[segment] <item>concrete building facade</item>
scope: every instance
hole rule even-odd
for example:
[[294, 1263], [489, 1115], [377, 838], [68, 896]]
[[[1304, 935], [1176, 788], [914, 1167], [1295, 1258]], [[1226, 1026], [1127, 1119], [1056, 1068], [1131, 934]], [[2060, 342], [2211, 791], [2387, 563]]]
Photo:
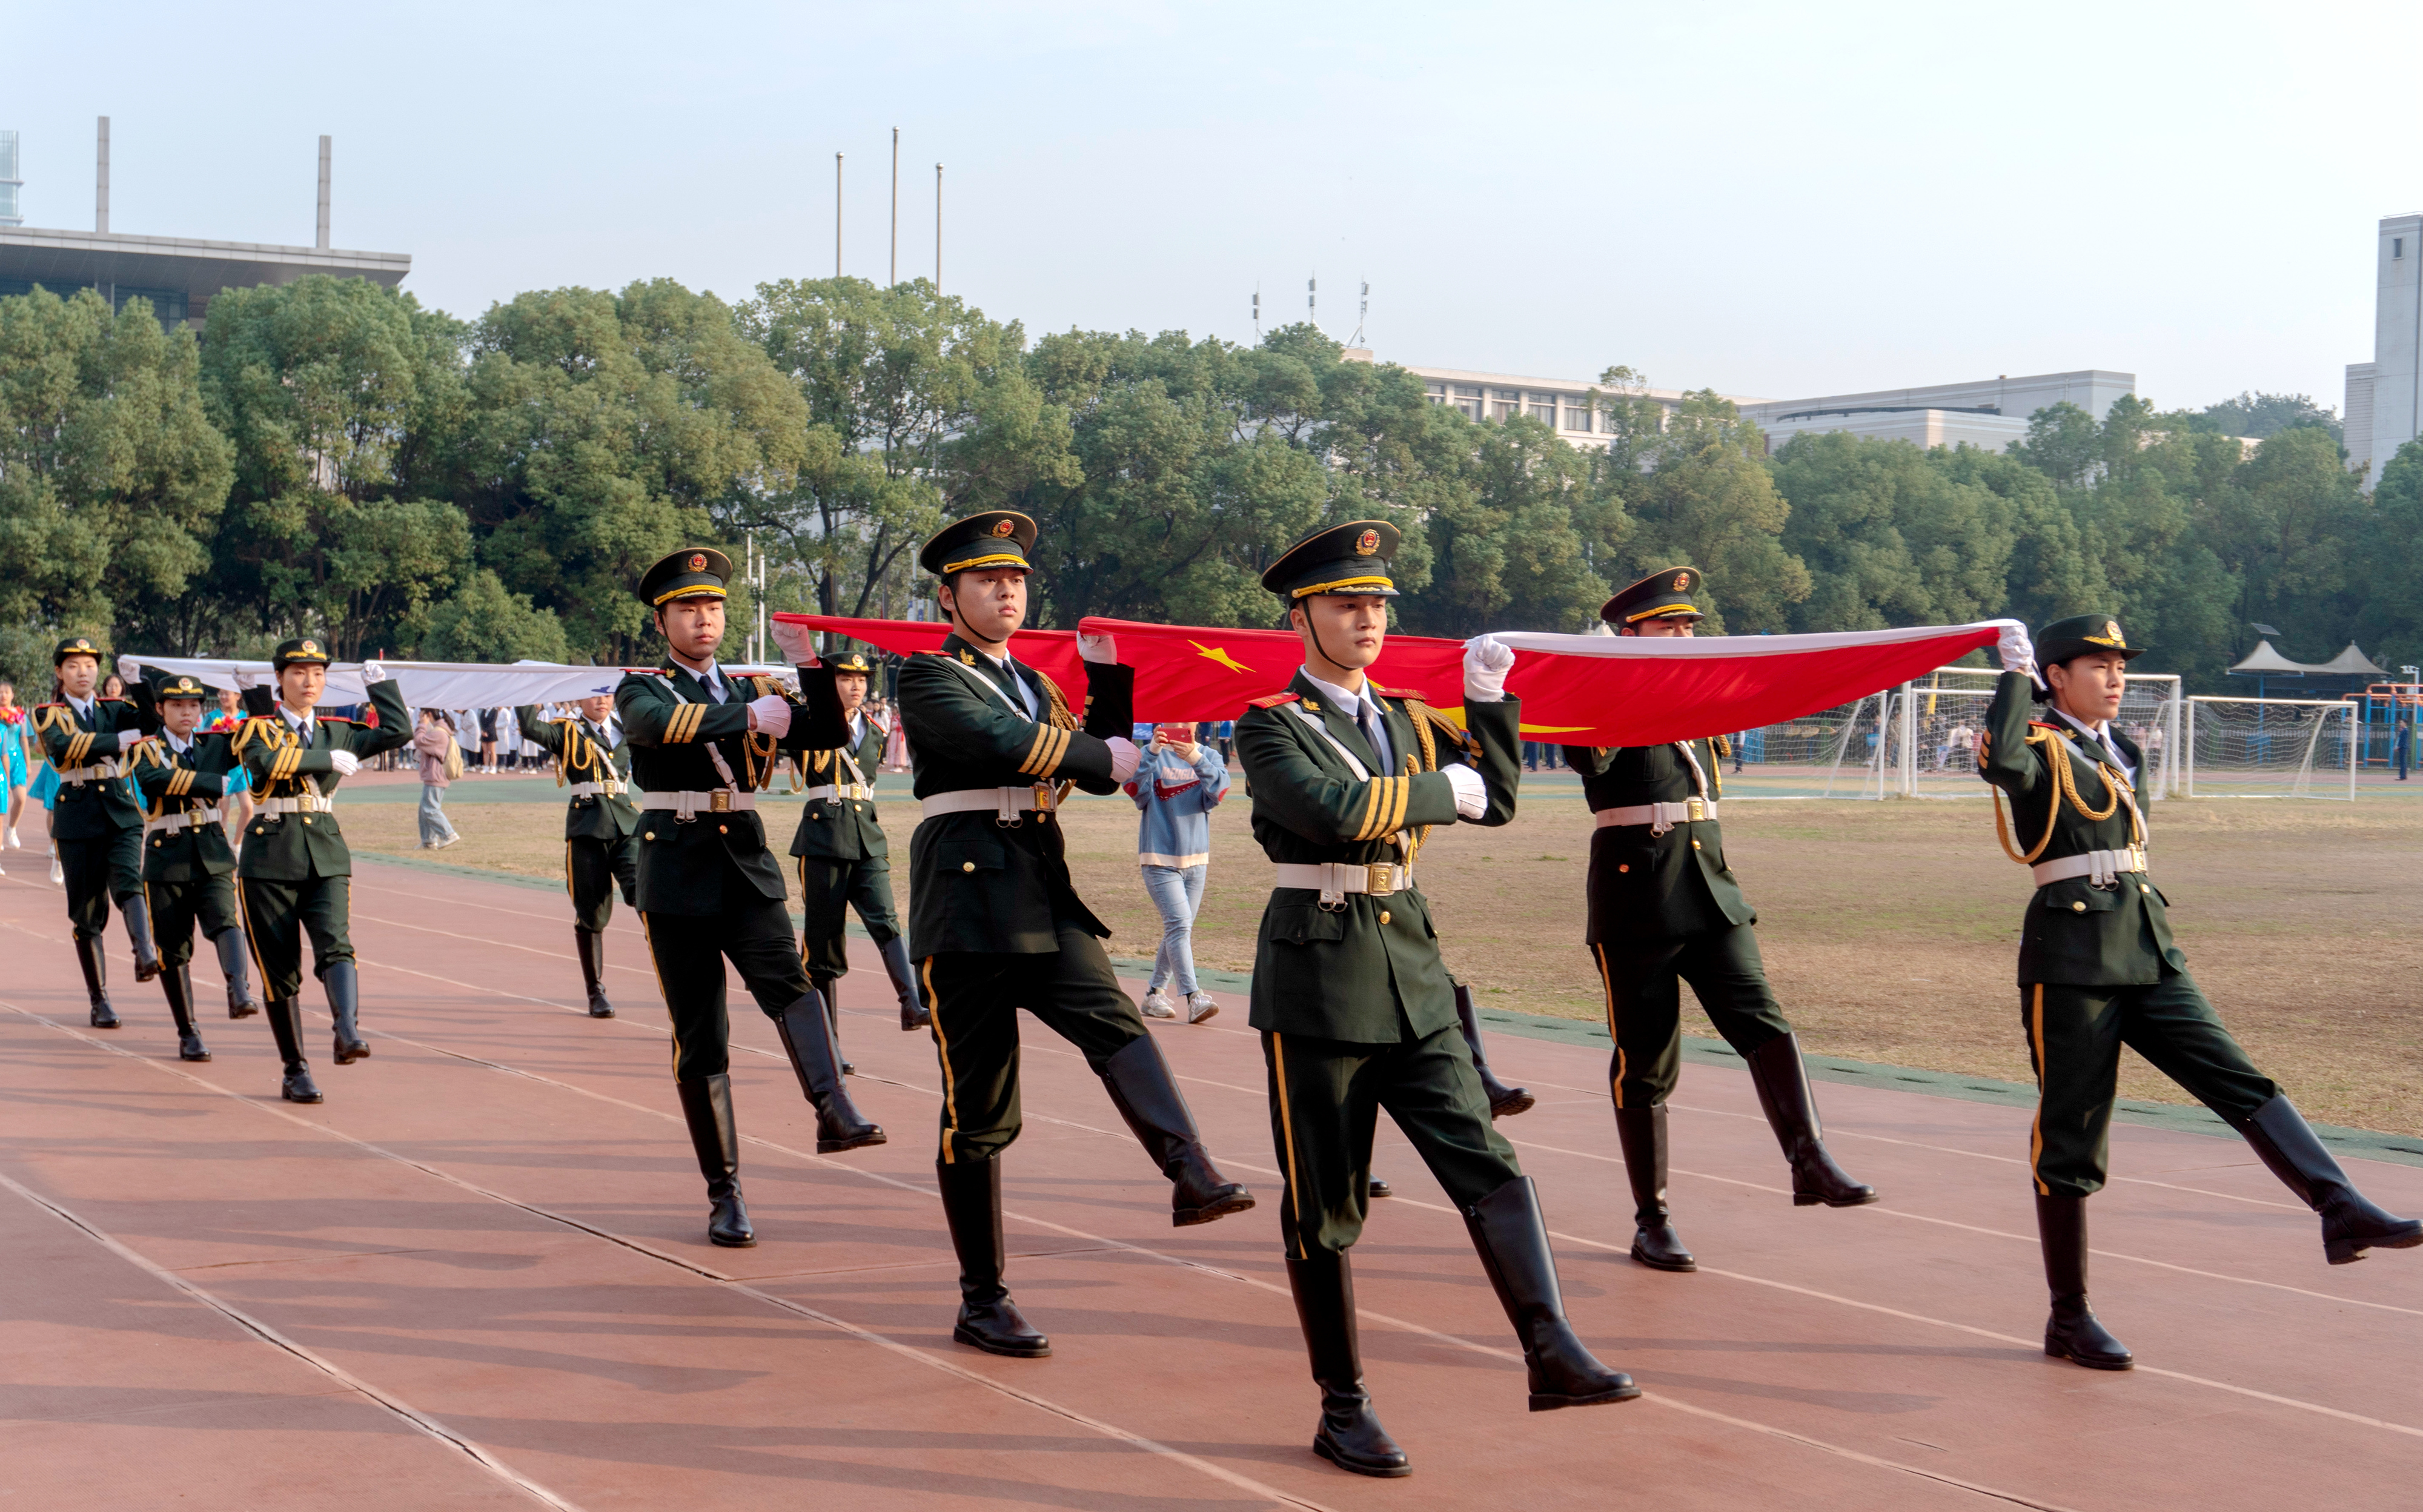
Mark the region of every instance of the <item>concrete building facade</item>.
[[2423, 433], [2423, 214], [2385, 217], [2378, 223], [2376, 255], [2376, 310], [2373, 361], [2348, 365], [2343, 417], [2349, 467], [2373, 480], [2401, 446]]

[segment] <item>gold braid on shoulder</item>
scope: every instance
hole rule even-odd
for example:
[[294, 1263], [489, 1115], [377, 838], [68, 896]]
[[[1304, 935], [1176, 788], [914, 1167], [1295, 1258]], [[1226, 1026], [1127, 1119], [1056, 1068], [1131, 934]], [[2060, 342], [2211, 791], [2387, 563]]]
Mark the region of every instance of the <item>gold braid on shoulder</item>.
[[[2078, 788], [2068, 751], [2056, 731], [2033, 727], [2026, 736], [2026, 744], [2036, 748], [2051, 775], [2055, 791], [2048, 805], [2044, 836], [2023, 855], [2013, 843], [1999, 787], [1990, 789], [2000, 843], [2012, 860], [2023, 865], [2033, 865], [2050, 846], [2062, 802], [2067, 801], [2080, 816], [2095, 823], [2110, 818], [2120, 804], [2126, 779], [2107, 764], [2096, 762], [2106, 790], [2106, 801], [2100, 811], [2088, 807]], [[2144, 841], [2143, 822], [2131, 804], [2132, 833], [2136, 844]]]

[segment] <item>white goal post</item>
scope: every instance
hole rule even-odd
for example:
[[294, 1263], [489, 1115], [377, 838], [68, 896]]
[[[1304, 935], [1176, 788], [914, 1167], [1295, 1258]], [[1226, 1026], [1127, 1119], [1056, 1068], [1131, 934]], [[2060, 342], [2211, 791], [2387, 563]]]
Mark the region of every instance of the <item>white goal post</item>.
[[2354, 702], [2340, 700], [2290, 700], [2198, 695], [2188, 699], [2182, 791], [2187, 796], [2203, 797], [2355, 799], [2358, 746]]

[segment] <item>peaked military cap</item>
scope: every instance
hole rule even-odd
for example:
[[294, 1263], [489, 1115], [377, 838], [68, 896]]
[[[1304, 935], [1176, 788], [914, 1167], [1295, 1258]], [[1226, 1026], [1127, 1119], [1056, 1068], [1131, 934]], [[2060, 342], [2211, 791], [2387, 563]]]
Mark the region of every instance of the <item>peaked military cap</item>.
[[2145, 653], [2147, 647], [2129, 645], [2117, 618], [2101, 613], [2068, 617], [2046, 625], [2035, 638], [2035, 654], [2039, 666], [2051, 666], [2082, 655], [2114, 650], [2130, 661]]
[[1039, 533], [1033, 518], [1014, 511], [990, 511], [963, 518], [944, 527], [926, 543], [918, 558], [921, 567], [938, 578], [962, 571], [999, 568], [1034, 569], [1026, 554]]
[[315, 638], [303, 637], [283, 641], [276, 647], [272, 659], [274, 670], [281, 672], [292, 665], [327, 665], [331, 659], [324, 644]]
[[97, 661], [105, 660], [105, 655], [90, 638], [82, 636], [72, 636], [61, 640], [55, 648], [54, 662], [55, 668], [71, 656], [81, 655], [93, 656]]
[[838, 656], [823, 658], [824, 662], [838, 674], [871, 675], [872, 668], [866, 658], [860, 652], [852, 651]]
[[729, 556], [712, 549], [692, 547], [674, 551], [654, 564], [641, 579], [637, 589], [640, 599], [653, 608], [679, 599], [703, 597], [720, 598], [727, 597], [726, 584], [733, 572]]
[[1402, 540], [1400, 529], [1385, 521], [1357, 520], [1321, 530], [1289, 549], [1261, 576], [1262, 586], [1291, 605], [1314, 595], [1399, 596], [1389, 573], [1393, 556]]
[[1684, 619], [1695, 623], [1706, 618], [1691, 600], [1690, 594], [1703, 586], [1704, 577], [1695, 568], [1683, 566], [1659, 569], [1615, 594], [1602, 607], [1599, 617], [1619, 629], [1653, 619]]
[[217, 691], [205, 685], [189, 674], [177, 674], [172, 676], [165, 675], [151, 680], [154, 700], [183, 699], [187, 698], [207, 701], [217, 697]]

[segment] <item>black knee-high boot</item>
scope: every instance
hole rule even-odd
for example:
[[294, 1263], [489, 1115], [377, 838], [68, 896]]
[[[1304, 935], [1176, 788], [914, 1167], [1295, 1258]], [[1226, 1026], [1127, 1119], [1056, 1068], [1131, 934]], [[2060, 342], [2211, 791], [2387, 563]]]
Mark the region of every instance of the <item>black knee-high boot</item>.
[[676, 1080], [677, 1093], [710, 1201], [709, 1239], [715, 1246], [733, 1248], [753, 1247], [756, 1242], [737, 1182], [738, 1151], [736, 1121], [731, 1102], [728, 1074]]
[[1312, 1446], [1315, 1454], [1351, 1472], [1383, 1478], [1402, 1477], [1413, 1472], [1404, 1451], [1386, 1431], [1373, 1411], [1360, 1365], [1358, 1333], [1350, 1264], [1345, 1253], [1317, 1249], [1307, 1259], [1288, 1259], [1287, 1271], [1314, 1379], [1322, 1395], [1322, 1419]]
[[2399, 1218], [2374, 1204], [2356, 1188], [2288, 1097], [2280, 1093], [2237, 1127], [2273, 1172], [2320, 1218], [2327, 1263], [2334, 1265], [2351, 1264], [2363, 1258], [2369, 1248], [2402, 1249], [2423, 1245], [2423, 1222]]
[[1763, 1044], [1747, 1058], [1760, 1103], [1787, 1159], [1792, 1173], [1794, 1204], [1841, 1207], [1874, 1202], [1877, 1196], [1871, 1186], [1853, 1181], [1834, 1161], [1822, 1143], [1822, 1131], [1796, 1034], [1786, 1033]]
[[267, 1005], [269, 1021], [282, 1063], [281, 1096], [288, 1101], [309, 1104], [322, 1103], [324, 1096], [314, 1082], [301, 1049], [301, 1011], [299, 998], [271, 998]]
[[990, 1353], [1014, 1358], [1047, 1358], [1052, 1352], [1048, 1338], [1029, 1324], [1011, 1298], [1003, 1278], [1006, 1262], [998, 1160], [937, 1161], [938, 1184], [958, 1261], [962, 1301], [953, 1330], [954, 1340]]
[[887, 1142], [883, 1129], [857, 1112], [845, 1085], [839, 1058], [831, 1037], [831, 1026], [820, 995], [813, 990], [788, 1006], [774, 1022], [806, 1097], [817, 1112], [817, 1153], [828, 1154]]
[[90, 1026], [97, 1028], [117, 1028], [119, 1025], [106, 993], [106, 975], [103, 943], [100, 938], [78, 935], [74, 941], [80, 966], [88, 993]]
[[1199, 1224], [1251, 1208], [1255, 1200], [1242, 1184], [1228, 1181], [1213, 1165], [1191, 1113], [1153, 1037], [1148, 1031], [1114, 1054], [1101, 1074], [1116, 1106], [1147, 1153], [1172, 1182], [1173, 1227]]
[[836, 979], [816, 977], [811, 977], [811, 985], [824, 1004], [828, 1029], [843, 1075], [854, 1074], [856, 1067], [841, 1052], [840, 1042]]
[[358, 1034], [358, 977], [355, 963], [349, 959], [330, 963], [324, 976], [323, 984], [331, 1009], [334, 1030], [334, 1058], [340, 1066], [371, 1056], [372, 1046]]
[[1493, 1120], [1518, 1115], [1530, 1109], [1537, 1100], [1525, 1089], [1508, 1086], [1494, 1075], [1486, 1061], [1476, 1011], [1469, 987], [1457, 981], [1453, 987], [1460, 1027], [1486, 1096]]
[[1604, 1367], [1575, 1334], [1562, 1309], [1560, 1288], [1535, 1186], [1526, 1175], [1508, 1182], [1465, 1212], [1468, 1231], [1521, 1345], [1528, 1372], [1530, 1410], [1537, 1411], [1625, 1400], [1639, 1396], [1639, 1389], [1627, 1375]]
[[584, 981], [588, 1014], [594, 1018], [613, 1018], [614, 1010], [604, 990], [602, 983], [605, 965], [605, 943], [603, 934], [575, 926], [576, 949]]
[[260, 1002], [251, 990], [248, 975], [248, 953], [246, 937], [241, 928], [231, 926], [212, 938], [226, 982], [229, 1018], [236, 1019], [251, 1016], [260, 1011]]
[[189, 963], [179, 963], [166, 966], [161, 979], [179, 1038], [179, 1052], [181, 1060], [201, 1062], [214, 1058], [198, 1035], [192, 1007], [192, 987]]
[[1614, 1114], [1635, 1205], [1636, 1235], [1631, 1250], [1632, 1259], [1649, 1267], [1671, 1272], [1696, 1271], [1696, 1260], [1684, 1246], [1671, 1223], [1666, 1195], [1669, 1166], [1668, 1110], [1663, 1103], [1644, 1107], [1618, 1107]]
[[118, 905], [130, 939], [135, 962], [135, 979], [138, 983], [150, 981], [160, 976], [163, 966], [152, 935], [146, 899], [140, 893], [119, 901]]
[[928, 1027], [931, 1018], [916, 989], [913, 970], [902, 937], [895, 936], [879, 947], [890, 982], [899, 1000], [901, 1029], [908, 1032]]
[[2067, 1359], [2088, 1368], [2116, 1371], [2131, 1369], [2134, 1361], [2127, 1347], [2104, 1328], [2088, 1304], [2086, 1281], [2088, 1248], [2084, 1198], [2037, 1195], [2035, 1202], [2045, 1272], [2051, 1301], [2045, 1337], [2046, 1355]]

